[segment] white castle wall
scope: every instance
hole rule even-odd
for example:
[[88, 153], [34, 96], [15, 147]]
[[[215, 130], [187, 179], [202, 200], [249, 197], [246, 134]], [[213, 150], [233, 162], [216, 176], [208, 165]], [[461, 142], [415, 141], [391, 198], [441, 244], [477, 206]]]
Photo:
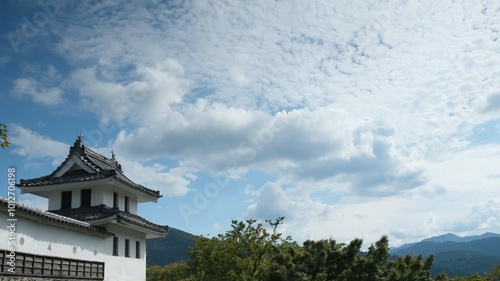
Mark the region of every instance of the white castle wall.
[[[97, 261], [105, 263], [105, 280], [110, 281], [138, 281], [145, 280], [145, 239], [138, 236], [134, 236], [134, 233], [119, 233], [120, 229], [113, 229], [119, 238], [119, 256], [112, 256], [113, 237], [103, 238], [93, 234], [76, 231], [49, 224], [43, 221], [41, 217], [28, 218], [21, 215], [20, 210], [16, 214], [15, 230], [16, 240], [15, 251], [40, 255], [54, 256], [73, 259]], [[12, 246], [8, 244], [9, 232], [7, 228], [9, 224], [7, 213], [3, 210], [0, 210], [0, 231], [0, 249], [9, 250]], [[130, 258], [124, 257], [124, 238], [130, 239]], [[141, 259], [135, 258], [135, 240], [141, 241]], [[39, 221], [32, 220], [34, 218], [38, 219]]]

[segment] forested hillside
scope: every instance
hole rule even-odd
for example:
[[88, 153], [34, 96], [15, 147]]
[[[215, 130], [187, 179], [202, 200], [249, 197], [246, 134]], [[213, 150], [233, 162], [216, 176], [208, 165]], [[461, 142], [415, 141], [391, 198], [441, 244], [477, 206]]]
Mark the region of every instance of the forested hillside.
[[157, 265], [161, 266], [182, 261], [189, 260], [188, 249], [194, 245], [195, 236], [189, 233], [173, 228], [172, 229], [168, 236], [166, 237], [151, 239], [147, 239], [147, 260], [146, 262], [148, 266]]
[[490, 272], [491, 269], [500, 264], [500, 235], [493, 233], [486, 233], [480, 236], [462, 237], [450, 234], [426, 239], [418, 243], [403, 246], [391, 251], [395, 256], [404, 256], [410, 254], [428, 256], [432, 254], [435, 255], [434, 264], [430, 271], [434, 275], [444, 272], [450, 276], [468, 276]]
[[458, 251], [448, 251], [435, 254], [434, 266], [431, 268], [431, 272], [434, 276], [444, 271], [449, 276], [470, 276], [476, 274], [480, 275], [491, 271], [491, 269], [500, 264], [500, 256], [487, 255], [471, 251], [460, 250]]

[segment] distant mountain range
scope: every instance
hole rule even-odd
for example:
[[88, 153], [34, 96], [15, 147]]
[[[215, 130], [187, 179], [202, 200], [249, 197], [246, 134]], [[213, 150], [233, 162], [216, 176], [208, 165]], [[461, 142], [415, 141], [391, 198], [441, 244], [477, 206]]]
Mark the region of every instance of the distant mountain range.
[[[481, 274], [489, 272], [492, 268], [500, 263], [500, 234], [494, 233], [486, 233], [481, 235], [462, 237], [449, 233], [444, 235], [428, 238], [416, 243], [406, 244], [396, 248], [391, 248], [390, 251], [394, 256], [405, 256], [409, 254], [416, 256], [421, 254], [427, 256], [431, 254], [435, 255], [434, 265], [431, 269], [431, 274], [436, 275], [441, 272], [445, 272], [450, 276], [469, 276], [475, 274]], [[152, 239], [147, 240], [147, 266], [157, 265], [162, 266], [181, 261], [189, 260], [188, 251], [194, 244], [195, 235], [174, 228], [167, 237]]]
[[482, 235], [462, 237], [449, 233], [444, 235], [428, 238], [416, 243], [406, 244], [400, 247], [393, 248], [389, 251], [396, 256], [405, 256], [409, 254], [416, 256], [421, 254], [427, 256], [434, 254], [435, 258], [434, 264], [430, 271], [435, 275], [441, 272], [445, 272], [450, 276], [469, 276], [475, 274], [481, 274], [489, 272], [492, 268], [500, 263], [500, 234], [492, 233], [486, 233]]
[[451, 233], [446, 234], [438, 236], [427, 238], [419, 242], [415, 243], [411, 243], [405, 244], [399, 247], [391, 248], [390, 252], [393, 253], [400, 252], [404, 253], [403, 250], [424, 242], [437, 242], [435, 243], [450, 242], [461, 243], [488, 238], [496, 237], [500, 237], [500, 234], [488, 232], [481, 235], [477, 235], [471, 236], [461, 237]]

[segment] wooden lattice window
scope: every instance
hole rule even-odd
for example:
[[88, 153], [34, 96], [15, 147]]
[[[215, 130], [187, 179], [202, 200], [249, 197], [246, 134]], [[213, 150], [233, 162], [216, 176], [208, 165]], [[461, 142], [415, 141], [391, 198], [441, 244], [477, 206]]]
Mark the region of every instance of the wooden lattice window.
[[70, 259], [58, 257], [29, 254], [20, 252], [15, 252], [15, 269], [13, 274], [9, 269], [11, 268], [9, 252], [5, 250], [0, 250], [0, 275], [6, 276], [7, 275], [17, 276], [40, 277], [48, 278], [57, 277], [58, 279], [68, 277], [81, 279], [104, 280], [104, 273], [105, 267], [104, 262]]

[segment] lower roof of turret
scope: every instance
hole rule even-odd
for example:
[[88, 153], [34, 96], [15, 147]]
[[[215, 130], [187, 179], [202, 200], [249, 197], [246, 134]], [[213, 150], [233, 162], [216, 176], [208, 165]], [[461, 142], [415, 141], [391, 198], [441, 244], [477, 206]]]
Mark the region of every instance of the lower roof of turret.
[[91, 232], [102, 235], [109, 236], [115, 235], [107, 231], [105, 227], [97, 226], [87, 222], [59, 214], [54, 213], [46, 211], [15, 201], [10, 201], [6, 198], [0, 197], [0, 205], [3, 205], [6, 209], [9, 204], [15, 205], [15, 212], [20, 212], [36, 217], [41, 221], [44, 220], [52, 222], [54, 224], [64, 228], [72, 227], [73, 229], [82, 231], [87, 232]]
[[116, 217], [117, 220], [127, 222], [145, 229], [153, 231], [162, 234], [166, 235], [170, 230], [169, 226], [164, 226], [153, 223], [137, 215], [122, 211], [116, 208], [112, 208], [105, 205], [97, 205], [99, 206], [86, 207], [70, 209], [54, 210], [48, 211], [50, 212], [82, 221], [89, 221], [113, 217]]

